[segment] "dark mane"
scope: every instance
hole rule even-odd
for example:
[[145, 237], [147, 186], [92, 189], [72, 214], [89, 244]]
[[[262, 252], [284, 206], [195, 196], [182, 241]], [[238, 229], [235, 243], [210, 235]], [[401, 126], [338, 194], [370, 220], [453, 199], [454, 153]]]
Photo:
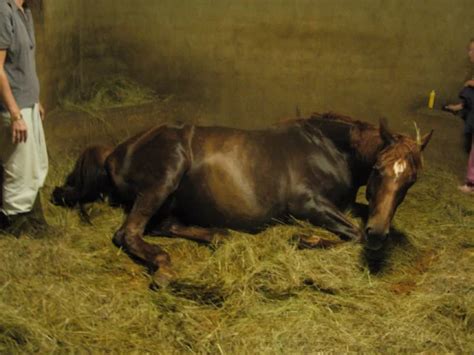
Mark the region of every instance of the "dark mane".
[[351, 117], [332, 112], [325, 113], [313, 113], [309, 118], [305, 119], [306, 124], [317, 127], [329, 138], [333, 141], [335, 145], [344, 151], [354, 154], [357, 160], [365, 165], [374, 165], [376, 161], [376, 157], [383, 148], [384, 144], [379, 131], [378, 127], [370, 123], [355, 119]]
[[333, 112], [328, 112], [324, 113], [313, 113], [308, 119], [324, 120], [331, 121], [337, 123], [343, 122], [349, 125], [357, 127], [360, 129], [377, 129], [375, 126], [367, 122], [360, 121], [349, 116], [344, 115]]
[[325, 113], [313, 113], [307, 118], [299, 118], [286, 120], [280, 123], [280, 126], [287, 127], [297, 126], [308, 131], [316, 128], [322, 131], [325, 136], [332, 140], [337, 147], [346, 152], [354, 153], [358, 161], [366, 165], [372, 166], [378, 163], [379, 167], [391, 164], [400, 159], [407, 159], [414, 171], [419, 170], [422, 166], [422, 161], [421, 154], [416, 142], [410, 137], [400, 134], [390, 133], [395, 140], [395, 143], [387, 154], [387, 148], [381, 136], [379, 127], [373, 124], [366, 122], [344, 115], [333, 112]]

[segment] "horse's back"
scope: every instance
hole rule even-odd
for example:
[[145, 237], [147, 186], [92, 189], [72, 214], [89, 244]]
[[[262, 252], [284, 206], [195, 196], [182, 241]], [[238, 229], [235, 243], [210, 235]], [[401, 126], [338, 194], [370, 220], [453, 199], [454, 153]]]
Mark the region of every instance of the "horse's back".
[[160, 181], [160, 176], [166, 173], [169, 168], [176, 166], [177, 163], [185, 164], [187, 161], [188, 146], [189, 138], [193, 130], [193, 126], [175, 126], [161, 125], [142, 132], [128, 139], [117, 146], [107, 159], [106, 164], [106, 168], [112, 181], [117, 189], [118, 193], [126, 200], [133, 200], [138, 192], [152, 189], [156, 183]]

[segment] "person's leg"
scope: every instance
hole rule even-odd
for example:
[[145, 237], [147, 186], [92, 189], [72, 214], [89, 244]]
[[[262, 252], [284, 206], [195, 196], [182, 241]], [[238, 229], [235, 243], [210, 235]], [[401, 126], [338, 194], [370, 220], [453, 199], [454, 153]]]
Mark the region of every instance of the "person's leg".
[[0, 130], [0, 159], [3, 163], [4, 173], [4, 181], [2, 193], [2, 203], [1, 212], [10, 218], [15, 219], [16, 217], [23, 216], [32, 211], [34, 206], [40, 206], [37, 201], [39, 188], [43, 186], [46, 177], [48, 166], [46, 147], [41, 119], [39, 113], [38, 104], [33, 107], [22, 109], [22, 114], [28, 129], [28, 137], [26, 143], [13, 144], [11, 140], [11, 133], [10, 120], [8, 114], [1, 115]]
[[471, 146], [470, 154], [469, 155], [467, 171], [466, 178], [466, 183], [458, 188], [463, 192], [468, 193], [474, 193], [474, 133], [472, 133]]
[[468, 163], [468, 167], [466, 179], [466, 182], [472, 186], [474, 186], [474, 133], [472, 134], [471, 143], [471, 148]]

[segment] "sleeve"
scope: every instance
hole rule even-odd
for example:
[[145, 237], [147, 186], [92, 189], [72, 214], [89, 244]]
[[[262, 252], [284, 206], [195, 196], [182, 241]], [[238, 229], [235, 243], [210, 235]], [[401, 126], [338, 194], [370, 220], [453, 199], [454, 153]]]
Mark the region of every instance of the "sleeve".
[[12, 39], [13, 33], [13, 28], [11, 15], [8, 10], [2, 6], [0, 6], [0, 49], [7, 49], [10, 47]]

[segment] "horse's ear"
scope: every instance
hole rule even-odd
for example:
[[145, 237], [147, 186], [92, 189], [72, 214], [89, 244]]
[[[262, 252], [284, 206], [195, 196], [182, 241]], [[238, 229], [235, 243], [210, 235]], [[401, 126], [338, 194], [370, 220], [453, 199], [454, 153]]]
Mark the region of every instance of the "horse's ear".
[[432, 130], [421, 138], [420, 147], [420, 151], [423, 151], [429, 142], [434, 132], [433, 128]]
[[386, 118], [381, 118], [379, 121], [379, 129], [380, 135], [382, 139], [386, 145], [390, 145], [394, 143], [395, 139], [393, 135], [389, 130]]

